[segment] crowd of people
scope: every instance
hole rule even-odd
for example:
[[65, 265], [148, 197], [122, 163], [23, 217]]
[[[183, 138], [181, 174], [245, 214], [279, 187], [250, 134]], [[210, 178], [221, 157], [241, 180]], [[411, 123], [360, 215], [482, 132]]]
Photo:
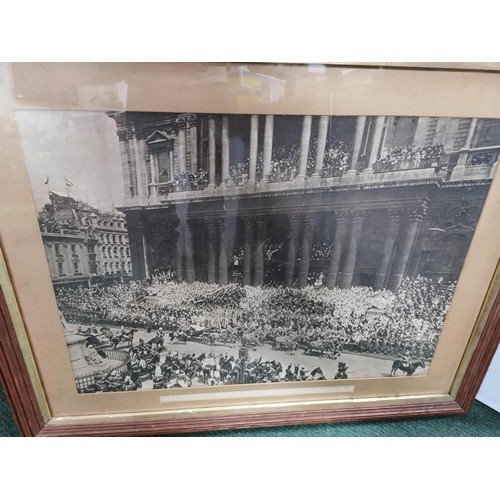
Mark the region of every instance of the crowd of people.
[[105, 286], [96, 285], [86, 288], [57, 290], [58, 305], [67, 320], [74, 323], [115, 325], [121, 327], [165, 331], [214, 344], [220, 337], [232, 342], [245, 340], [248, 345], [257, 345], [267, 341], [274, 344], [277, 338], [286, 337], [291, 343], [306, 349], [313, 343], [329, 343], [336, 357], [346, 350], [391, 356], [399, 356], [408, 351], [416, 358], [431, 360], [455, 285], [445, 287], [426, 278], [405, 279], [397, 292], [360, 287], [344, 289], [310, 286], [300, 289], [271, 286], [242, 286], [234, 284], [224, 286], [199, 282], [191, 283], [177, 283], [167, 275], [158, 275], [147, 281], [136, 281]]
[[144, 383], [150, 381], [151, 389], [190, 387], [194, 385], [228, 385], [246, 383], [263, 383], [285, 381], [325, 380], [322, 369], [318, 367], [311, 371], [303, 365], [290, 363], [286, 368], [278, 360], [263, 360], [263, 356], [251, 358], [246, 350], [240, 350], [238, 356], [225, 353], [216, 354], [212, 352], [199, 354], [191, 353], [182, 353], [175, 349], [175, 345], [166, 345], [166, 332], [159, 331], [147, 343], [140, 336], [137, 343], [131, 342], [119, 332], [114, 334], [108, 327], [94, 327], [78, 333], [86, 337], [85, 345], [86, 357], [90, 365], [106, 365], [107, 350], [113, 343], [113, 339], [121, 337], [119, 348], [128, 354], [126, 361], [119, 366], [113, 366], [75, 379], [79, 393], [134, 391], [142, 388]]

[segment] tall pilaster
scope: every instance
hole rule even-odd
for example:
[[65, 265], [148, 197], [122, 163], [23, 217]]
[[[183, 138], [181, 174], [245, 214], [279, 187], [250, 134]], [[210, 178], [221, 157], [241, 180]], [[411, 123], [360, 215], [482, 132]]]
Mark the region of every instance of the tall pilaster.
[[177, 148], [179, 171], [181, 173], [186, 173], [187, 169], [186, 154], [186, 139], [185, 120], [181, 120], [178, 124], [177, 139]]
[[215, 283], [216, 277], [217, 248], [217, 224], [216, 220], [212, 219], [207, 219], [206, 222], [208, 234], [208, 264], [207, 283]]
[[319, 119], [318, 131], [317, 146], [315, 160], [315, 168], [312, 177], [319, 177], [321, 173], [323, 167], [327, 136], [329, 120], [329, 116], [320, 116]]
[[386, 117], [382, 116], [375, 117], [375, 126], [372, 138], [369, 159], [367, 167], [363, 173], [373, 173], [374, 169], [373, 167], [378, 157], [381, 142], [385, 123]]
[[170, 180], [174, 179], [175, 175], [174, 162], [174, 156], [172, 148], [169, 152], [169, 176]]
[[157, 198], [158, 190], [156, 185], [159, 181], [159, 176], [158, 167], [156, 163], [154, 154], [150, 153], [149, 156], [149, 161], [151, 173], [151, 178], [150, 195], [151, 199], [153, 203], [157, 203]]
[[189, 121], [190, 129], [190, 151], [191, 167], [191, 171], [194, 175], [198, 170], [198, 136], [197, 131], [196, 120], [195, 116], [191, 116]]
[[226, 285], [228, 282], [228, 270], [227, 247], [227, 224], [225, 218], [219, 218], [217, 221], [218, 230], [219, 234], [219, 244], [218, 275], [218, 281], [220, 285]]
[[468, 134], [465, 141], [464, 145], [460, 152], [457, 163], [452, 172], [451, 179], [452, 181], [462, 179], [465, 172], [465, 167], [469, 156], [470, 150], [476, 129], [477, 125], [477, 118], [473, 118], [469, 126]]
[[255, 184], [256, 180], [257, 157], [258, 153], [258, 115], [251, 115], [250, 130], [250, 141], [249, 164], [249, 171], [248, 184]]
[[137, 186], [137, 193], [139, 197], [144, 197], [147, 191], [145, 178], [146, 176], [145, 168], [143, 156], [144, 150], [144, 140], [135, 135], [130, 141], [131, 152], [133, 152], [134, 156], [135, 169]]
[[375, 277], [373, 286], [376, 290], [384, 288], [388, 278], [388, 272], [393, 259], [395, 246], [400, 226], [400, 222], [402, 213], [401, 209], [389, 209], [389, 216], [387, 233], [384, 244], [382, 261], [378, 269]]
[[312, 120], [312, 116], [306, 114], [303, 119], [303, 124], [302, 128], [301, 141], [299, 163], [299, 169], [298, 174], [296, 178], [298, 180], [303, 180], [306, 178], [307, 168], [307, 162], [308, 158], [310, 141]]
[[181, 219], [179, 219], [179, 223], [177, 227], [177, 234], [176, 251], [175, 262], [176, 274], [176, 278], [178, 282], [182, 282], [184, 279], [184, 254], [185, 250], [184, 233], [184, 227], [182, 223]]
[[146, 236], [146, 228], [141, 224], [140, 231], [140, 236], [142, 256], [144, 264], [144, 278], [147, 279], [150, 277], [150, 265], [149, 261], [148, 248]]
[[268, 176], [271, 170], [272, 152], [274, 119], [273, 115], [266, 115], [265, 120], [264, 141], [263, 164], [262, 178], [262, 182], [267, 183], [268, 181]]
[[265, 245], [267, 234], [267, 220], [263, 217], [259, 217], [256, 221], [257, 231], [256, 229], [257, 235], [254, 256], [255, 265], [254, 272], [254, 277], [253, 284], [256, 286], [262, 285], [264, 281], [264, 255]]
[[351, 288], [357, 258], [359, 242], [360, 241], [365, 214], [361, 211], [355, 211], [351, 211], [351, 217], [352, 219], [350, 232], [346, 249], [344, 263], [340, 274], [338, 278], [340, 288]]
[[295, 272], [297, 255], [298, 251], [299, 238], [300, 230], [301, 218], [299, 214], [291, 214], [289, 217], [290, 225], [290, 229], [287, 258], [285, 278], [285, 286], [289, 287], [293, 285]]
[[391, 273], [387, 287], [395, 292], [398, 289], [404, 278], [408, 264], [410, 260], [412, 252], [420, 227], [422, 221], [427, 211], [427, 205], [425, 201], [422, 205], [406, 209], [406, 231], [403, 237], [401, 244], [397, 250], [392, 267]]
[[149, 155], [149, 160], [151, 171], [151, 177], [152, 183], [158, 183], [159, 181], [159, 174], [157, 162], [155, 160], [155, 156], [152, 152]]
[[353, 150], [352, 151], [350, 167], [348, 171], [343, 175], [351, 176], [355, 176], [358, 170], [356, 169], [360, 154], [366, 123], [367, 116], [358, 116], [356, 121]]
[[215, 132], [215, 117], [209, 117], [208, 122], [208, 133], [209, 155], [209, 170], [208, 174], [209, 180], [208, 188], [212, 189], [216, 187], [216, 155]]
[[129, 173], [131, 167], [129, 161], [129, 157], [127, 149], [129, 145], [127, 135], [128, 137], [128, 132], [119, 130], [118, 134], [119, 140], [119, 146], [121, 161], [122, 173], [122, 177], [125, 197], [129, 198], [133, 196], [133, 187], [130, 182], [130, 178]]
[[336, 228], [333, 246], [326, 281], [326, 285], [329, 289], [333, 289], [336, 285], [343, 249], [348, 227], [348, 225], [350, 218], [349, 212], [344, 211], [336, 213]]
[[193, 258], [193, 254], [192, 233], [189, 223], [188, 219], [181, 219], [181, 223], [183, 227], [182, 231], [184, 236], [185, 252], [185, 280], [189, 283], [195, 282], [195, 271]]
[[306, 286], [308, 281], [310, 262], [311, 253], [313, 242], [315, 224], [317, 220], [317, 213], [304, 214], [304, 228], [301, 249], [301, 253], [297, 281], [297, 286], [300, 288]]
[[244, 229], [244, 251], [243, 274], [243, 285], [250, 285], [252, 281], [251, 282], [252, 266], [253, 255], [254, 237], [254, 221], [252, 217], [245, 216], [243, 217]]
[[222, 139], [221, 137], [222, 144], [222, 181], [223, 185], [229, 177], [229, 166], [230, 162], [229, 143], [229, 124], [227, 116], [222, 116]]

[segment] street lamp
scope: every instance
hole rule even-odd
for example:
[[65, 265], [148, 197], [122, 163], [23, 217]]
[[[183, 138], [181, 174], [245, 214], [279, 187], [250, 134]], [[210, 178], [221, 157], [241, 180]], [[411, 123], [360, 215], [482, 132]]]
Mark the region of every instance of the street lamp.
[[243, 347], [239, 349], [239, 357], [241, 361], [240, 372], [239, 383], [244, 384], [245, 382], [245, 375], [246, 363], [248, 359], [248, 349], [245, 347]]

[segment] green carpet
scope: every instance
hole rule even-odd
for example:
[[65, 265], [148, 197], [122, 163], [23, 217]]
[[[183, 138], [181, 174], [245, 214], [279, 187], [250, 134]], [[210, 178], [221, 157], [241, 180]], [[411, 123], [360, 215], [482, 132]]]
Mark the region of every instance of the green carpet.
[[[228, 431], [202, 432], [188, 435], [192, 436], [223, 437], [396, 437], [403, 436], [416, 437], [420, 436], [433, 437], [458, 437], [462, 436], [477, 437], [500, 437], [500, 413], [499, 413], [476, 400], [471, 410], [467, 415], [400, 420], [389, 420], [373, 422], [324, 424], [288, 427], [279, 427], [260, 429], [249, 429]], [[13, 418], [2, 387], [0, 385], [0, 436], [7, 437], [14, 437], [20, 435]]]

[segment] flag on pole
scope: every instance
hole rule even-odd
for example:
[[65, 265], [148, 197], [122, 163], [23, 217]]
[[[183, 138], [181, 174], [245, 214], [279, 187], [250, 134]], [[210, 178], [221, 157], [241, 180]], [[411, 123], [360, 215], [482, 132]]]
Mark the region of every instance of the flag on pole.
[[46, 186], [49, 182], [49, 176], [47, 175], [46, 181], [44, 183]]
[[74, 184], [70, 181], [65, 177], [64, 176], [65, 182], [67, 187], [72, 187], [73, 185]]

